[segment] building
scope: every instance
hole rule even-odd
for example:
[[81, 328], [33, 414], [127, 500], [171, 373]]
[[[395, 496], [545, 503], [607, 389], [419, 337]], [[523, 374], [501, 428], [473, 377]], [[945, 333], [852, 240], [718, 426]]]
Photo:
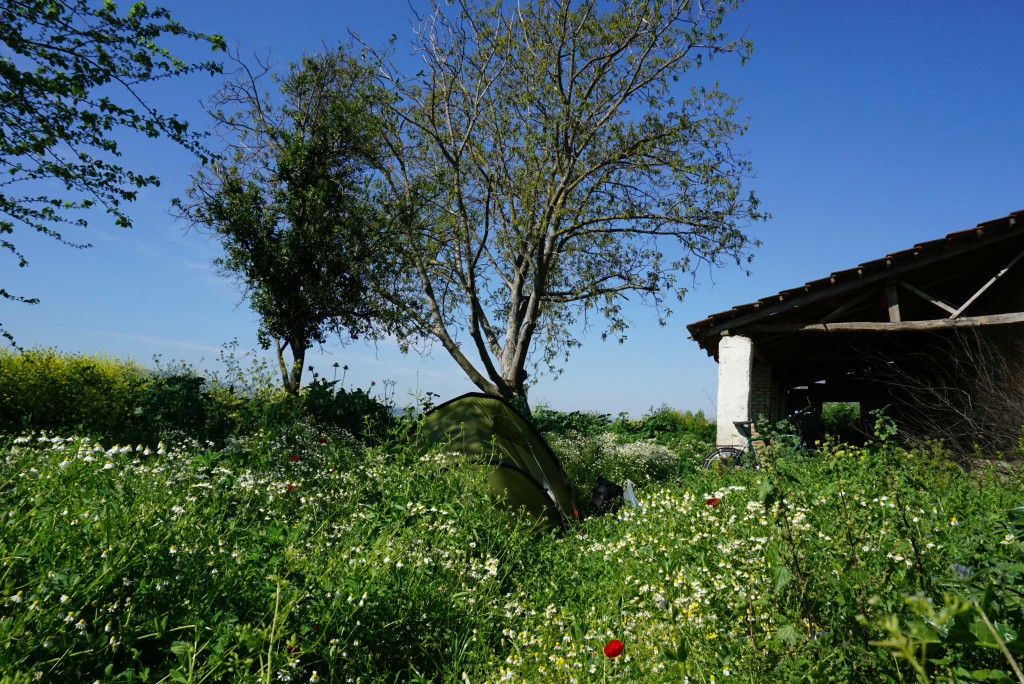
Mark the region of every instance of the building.
[[[693, 339], [718, 362], [718, 444], [744, 445], [732, 422], [763, 418], [779, 420], [794, 408], [831, 401], [859, 402], [862, 413], [884, 405], [907, 417], [937, 412], [923, 405], [926, 396], [941, 403], [960, 401], [972, 407], [987, 380], [1015, 395], [1024, 385], [1024, 377], [1006, 377], [1024, 368], [984, 369], [988, 380], [970, 377], [979, 360], [971, 350], [982, 339], [986, 351], [994, 344], [1003, 365], [1013, 365], [1024, 336], [1024, 246], [1024, 210], [832, 274], [687, 325]], [[1011, 427], [1020, 436], [1020, 424]]]

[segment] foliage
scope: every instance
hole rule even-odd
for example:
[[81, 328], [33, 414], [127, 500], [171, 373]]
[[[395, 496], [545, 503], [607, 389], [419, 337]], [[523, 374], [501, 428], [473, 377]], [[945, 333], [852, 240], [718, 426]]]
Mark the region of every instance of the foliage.
[[135, 364], [105, 357], [68, 355], [49, 348], [17, 352], [0, 349], [0, 431], [16, 434], [26, 430], [43, 430], [58, 434], [77, 433], [104, 437], [120, 442], [131, 439], [130, 427], [135, 421], [135, 408], [143, 405], [148, 374], [146, 370]]
[[890, 423], [881, 421], [878, 443], [868, 449], [829, 445], [814, 458], [795, 458], [778, 445], [766, 452], [764, 470], [712, 473], [695, 469], [636, 488], [640, 505], [582, 523], [561, 536], [537, 536], [528, 525], [515, 525], [487, 500], [485, 483], [446, 455], [414, 456], [401, 441], [373, 450], [302, 425], [277, 438], [250, 434], [215, 452], [198, 445], [157, 453], [105, 448], [88, 440], [45, 437], [8, 439], [0, 450], [0, 552], [7, 561], [0, 574], [0, 671], [11, 677], [40, 677], [45, 681], [268, 681], [400, 681], [661, 682], [804, 681], [860, 682], [1005, 680], [1014, 677], [1021, 643], [1021, 480], [986, 471], [968, 473], [951, 465], [945, 452], [898, 449]]
[[[281, 92], [277, 101], [262, 92], [262, 77], [243, 64], [210, 103], [212, 116], [226, 146], [224, 158], [196, 171], [187, 201], [176, 201], [181, 213], [194, 224], [206, 228], [221, 244], [226, 255], [217, 261], [224, 275], [239, 280], [260, 320], [259, 336], [264, 349], [274, 345], [284, 386], [291, 395], [299, 392], [307, 349], [337, 333], [343, 340], [387, 330], [385, 312], [371, 302], [367, 281], [385, 279], [380, 261], [389, 249], [377, 222], [367, 183], [376, 159], [380, 124], [373, 110], [384, 96], [374, 84], [368, 71], [340, 49], [292, 64], [286, 75], [272, 79]], [[287, 348], [293, 359], [289, 371], [283, 356]]]
[[822, 406], [820, 418], [823, 432], [834, 437], [843, 442], [854, 442], [863, 439], [863, 433], [859, 402], [825, 402]]
[[531, 421], [542, 432], [562, 436], [580, 436], [593, 437], [605, 432], [614, 433], [626, 441], [653, 440], [668, 446], [677, 446], [694, 441], [713, 442], [715, 438], [715, 423], [707, 420], [702, 411], [681, 411], [665, 405], [650, 409], [642, 418], [634, 420], [623, 413], [613, 421], [608, 414], [581, 411], [562, 412], [542, 404], [532, 412]]
[[300, 422], [333, 434], [346, 433], [373, 440], [381, 440], [392, 425], [391, 407], [372, 397], [366, 390], [339, 388], [334, 382], [315, 381], [294, 398], [271, 384], [264, 367], [243, 368], [236, 366], [223, 378], [212, 372], [207, 378], [185, 363], [174, 363], [151, 369], [133, 363], [104, 357], [64, 354], [50, 348], [20, 352], [0, 351], [0, 433], [16, 434], [30, 429], [56, 434], [79, 434], [99, 438], [111, 444], [156, 445], [161, 441], [179, 439], [220, 446], [230, 439], [258, 433], [268, 439], [290, 434]]
[[546, 405], [541, 404], [531, 411], [531, 421], [538, 430], [545, 434], [561, 436], [579, 435], [593, 437], [608, 430], [612, 420], [608, 415], [595, 412], [587, 412], [573, 411], [568, 413], [555, 410]]
[[627, 439], [652, 439], [669, 446], [678, 447], [700, 443], [714, 444], [716, 436], [715, 423], [708, 421], [703, 412], [682, 411], [664, 405], [652, 409], [639, 420], [631, 420], [622, 416], [611, 426], [611, 430]]
[[625, 441], [613, 433], [605, 432], [593, 437], [574, 436], [550, 438], [549, 442], [559, 458], [575, 491], [589, 495], [597, 483], [597, 477], [603, 477], [622, 485], [628, 480], [641, 485], [648, 485], [673, 481], [691, 469], [698, 455], [707, 450], [707, 445], [703, 443], [698, 452], [682, 456], [653, 440]]
[[[224, 48], [223, 38], [189, 31], [161, 8], [150, 9], [144, 2], [133, 3], [127, 12], [119, 12], [116, 3], [87, 0], [29, 0], [0, 3], [0, 118], [3, 134], [0, 138], [0, 162], [5, 176], [0, 188], [0, 247], [12, 254], [22, 267], [29, 262], [8, 236], [21, 225], [75, 247], [84, 247], [65, 238], [62, 227], [83, 228], [87, 222], [82, 213], [98, 205], [122, 228], [132, 224], [122, 205], [136, 199], [139, 189], [158, 184], [158, 178], [123, 167], [116, 133], [127, 130], [150, 138], [164, 136], [194, 152], [201, 152], [200, 136], [189, 131], [187, 123], [176, 116], [157, 113], [141, 97], [145, 84], [198, 71], [212, 73], [220, 70], [215, 62], [188, 64], [172, 56], [164, 44], [175, 38], [209, 43], [215, 51]], [[0, 297], [25, 302], [37, 302], [0, 288]], [[11, 335], [0, 327], [0, 332], [13, 342]]]
[[317, 425], [345, 430], [352, 434], [372, 433], [382, 437], [394, 423], [392, 407], [371, 397], [368, 391], [358, 388], [348, 390], [338, 385], [338, 381], [329, 381], [319, 377], [304, 388], [302, 394], [302, 409]]
[[628, 480], [638, 483], [670, 482], [684, 475], [700, 464], [714, 443], [715, 435], [714, 423], [709, 423], [701, 412], [680, 411], [664, 405], [651, 410], [640, 419], [632, 420], [622, 414], [613, 422], [608, 415], [595, 412], [560, 412], [541, 405], [533, 412], [532, 420], [556, 450], [576, 491], [586, 494], [594, 489], [598, 477], [604, 477], [621, 484]]
[[714, 86], [685, 88], [674, 84], [716, 56], [735, 54], [744, 61], [751, 51], [748, 41], [727, 39], [722, 21], [737, 2], [694, 3], [682, 0], [505, 3], [498, 0], [464, 0], [451, 3], [434, 2], [415, 34], [413, 48], [420, 62], [417, 73], [404, 73], [383, 54], [375, 51], [383, 81], [394, 96], [391, 144], [398, 156], [387, 169], [404, 279], [383, 293], [407, 314], [415, 331], [437, 340], [482, 391], [506, 398], [525, 397], [529, 370], [555, 372], [595, 317], [606, 320], [604, 335], [624, 339], [627, 322], [623, 307], [627, 297], [653, 305], [663, 318], [669, 295], [684, 296], [686, 277], [700, 266], [745, 259], [752, 242], [742, 231], [750, 221], [762, 218], [756, 198], [740, 191], [750, 164], [732, 148], [746, 126], [737, 116], [736, 101]]

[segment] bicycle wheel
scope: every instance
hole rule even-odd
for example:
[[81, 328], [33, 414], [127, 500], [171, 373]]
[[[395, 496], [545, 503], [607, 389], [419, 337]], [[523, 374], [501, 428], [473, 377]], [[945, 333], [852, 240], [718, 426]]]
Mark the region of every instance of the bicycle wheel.
[[711, 468], [717, 465], [724, 467], [731, 467], [740, 466], [744, 460], [745, 450], [734, 447], [719, 447], [705, 457], [703, 465], [705, 469]]

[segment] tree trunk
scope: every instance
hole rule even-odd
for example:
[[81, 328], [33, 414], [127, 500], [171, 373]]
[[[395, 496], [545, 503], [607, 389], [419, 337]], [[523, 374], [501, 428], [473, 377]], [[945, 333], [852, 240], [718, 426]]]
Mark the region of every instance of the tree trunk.
[[[282, 380], [283, 387], [287, 393], [294, 396], [298, 394], [300, 386], [306, 348], [303, 344], [294, 342], [284, 343], [281, 339], [275, 338], [275, 347], [278, 365]], [[284, 356], [284, 349], [287, 347], [291, 348], [293, 359], [290, 372]]]

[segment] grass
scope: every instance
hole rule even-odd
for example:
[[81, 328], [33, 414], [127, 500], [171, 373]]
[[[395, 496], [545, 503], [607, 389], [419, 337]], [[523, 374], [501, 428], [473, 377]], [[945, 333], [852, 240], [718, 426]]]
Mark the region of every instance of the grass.
[[[290, 445], [255, 440], [216, 452], [192, 445], [159, 449], [106, 448], [89, 440], [41, 436], [12, 440], [2, 452], [0, 670], [12, 681], [494, 681], [797, 681], [898, 681], [915, 678], [912, 661], [890, 654], [906, 646], [930, 677], [960, 681], [984, 672], [1012, 673], [998, 645], [961, 612], [960, 626], [923, 617], [954, 597], [987, 602], [1002, 639], [1018, 653], [1020, 545], [1007, 511], [1024, 503], [1020, 481], [991, 474], [970, 474], [942, 465], [935, 454], [834, 449], [816, 459], [780, 458], [765, 472], [695, 472], [637, 488], [641, 506], [587, 521], [561, 536], [536, 534], [526, 522], [497, 513], [470, 469], [442, 468], [436, 458], [414, 454], [400, 443], [369, 450], [353, 440], [323, 440], [312, 433]], [[603, 647], [616, 638], [625, 644], [620, 657], [605, 657]], [[942, 642], [966, 628], [976, 643]], [[919, 657], [929, 629], [932, 643]]]
[[[700, 470], [702, 436], [682, 434], [660, 408], [655, 438], [642, 422], [626, 431], [567, 432], [553, 440], [582, 499], [595, 473], [633, 479], [640, 505], [579, 523], [562, 534], [546, 534], [489, 501], [479, 469], [453, 467], [451, 455], [417, 453], [400, 430], [373, 442], [302, 414], [216, 443], [171, 431], [163, 443], [112, 446], [89, 438], [46, 434], [0, 437], [0, 682], [533, 682], [1024, 681], [1024, 594], [1024, 489], [1019, 474], [952, 467], [941, 449], [907, 451], [891, 443], [893, 426], [879, 423], [880, 441], [866, 449], [831, 444], [811, 459], [769, 449], [762, 471]], [[347, 414], [342, 405], [319, 414]]]

